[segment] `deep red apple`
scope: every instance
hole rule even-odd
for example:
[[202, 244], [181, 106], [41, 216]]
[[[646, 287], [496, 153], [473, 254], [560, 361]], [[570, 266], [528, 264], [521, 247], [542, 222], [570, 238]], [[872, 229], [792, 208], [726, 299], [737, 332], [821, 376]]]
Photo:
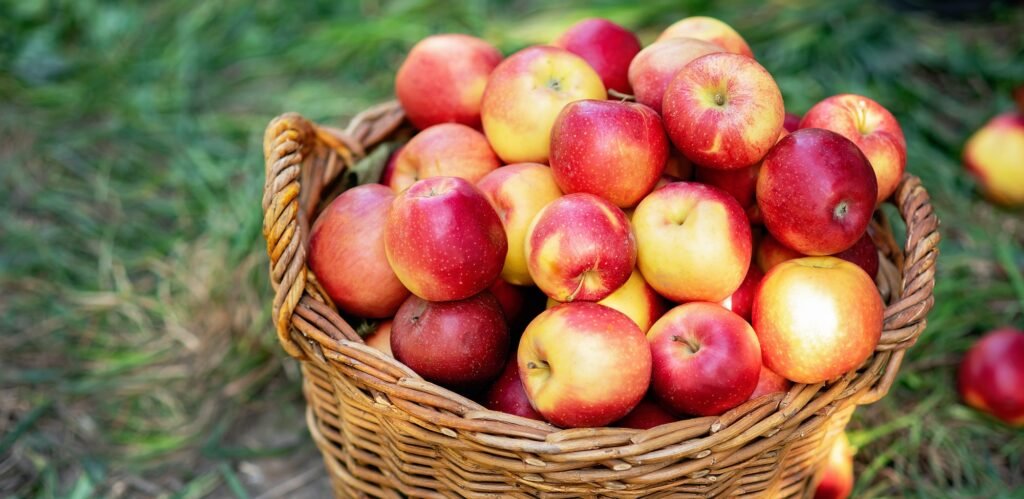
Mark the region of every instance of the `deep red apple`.
[[800, 116], [792, 113], [786, 112], [785, 115], [783, 127], [787, 132], [791, 133], [799, 129], [799, 125], [801, 120]]
[[610, 425], [614, 427], [631, 428], [644, 430], [679, 420], [679, 419], [650, 398], [645, 398], [628, 414], [624, 417], [616, 422]]
[[519, 416], [531, 419], [543, 421], [543, 416], [531, 406], [520, 377], [516, 358], [513, 356], [506, 364], [505, 368], [500, 376], [493, 384], [485, 396], [484, 405], [489, 409]]
[[727, 192], [734, 197], [745, 211], [756, 205], [756, 187], [760, 164], [740, 169], [727, 170], [698, 167], [696, 169], [696, 181], [717, 187]]
[[874, 171], [856, 144], [836, 133], [821, 129], [808, 128], [796, 131], [782, 138], [768, 153], [763, 161], [757, 184], [757, 201], [766, 227], [773, 237], [788, 247], [807, 255], [831, 255], [850, 248], [865, 232], [874, 210], [877, 187]]
[[606, 19], [592, 18], [580, 21], [572, 26], [552, 44], [567, 50], [581, 57], [597, 72], [607, 89], [627, 94], [633, 93], [626, 75], [631, 61], [641, 49], [641, 45], [635, 34], [625, 28]]
[[651, 346], [652, 358], [651, 389], [658, 400], [667, 408], [675, 412], [703, 416], [718, 415], [746, 401], [757, 385], [761, 364], [761, 349], [752, 327], [740, 317], [716, 304], [704, 302], [691, 302], [672, 309], [654, 324], [647, 335]]
[[510, 344], [508, 329], [500, 303], [488, 290], [467, 299], [444, 302], [429, 302], [413, 295], [399, 308], [392, 325], [391, 348], [396, 359], [410, 367], [425, 379], [455, 389], [480, 387], [495, 379], [502, 369], [507, 358]]
[[834, 255], [834, 256], [858, 265], [873, 279], [877, 277], [880, 263], [877, 249], [870, 235], [865, 233], [854, 245], [847, 249]]
[[524, 292], [522, 288], [511, 284], [499, 277], [489, 289], [494, 296], [498, 299], [507, 320], [510, 323], [517, 317], [522, 310], [524, 303]]
[[993, 415], [1012, 426], [1024, 427], [1024, 331], [1008, 327], [995, 330], [987, 334], [968, 351], [959, 367], [958, 386], [960, 395], [968, 405]]
[[764, 274], [757, 265], [751, 264], [744, 279], [737, 290], [731, 295], [720, 303], [723, 307], [738, 315], [748, 322], [751, 322], [751, 314], [754, 296], [757, 288]]

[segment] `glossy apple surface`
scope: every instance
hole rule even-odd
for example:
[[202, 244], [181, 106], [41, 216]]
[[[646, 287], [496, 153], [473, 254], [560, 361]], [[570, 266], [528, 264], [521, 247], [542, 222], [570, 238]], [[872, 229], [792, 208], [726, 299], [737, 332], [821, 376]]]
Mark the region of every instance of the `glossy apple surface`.
[[663, 40], [652, 44], [640, 51], [629, 65], [628, 76], [636, 101], [649, 107], [660, 114], [662, 110], [662, 102], [665, 91], [671, 81], [679, 71], [694, 59], [708, 54], [725, 51], [722, 47], [713, 43], [693, 38], [682, 37]]
[[595, 303], [575, 302], [557, 306], [542, 313], [528, 326], [519, 344], [518, 361], [521, 378], [532, 406], [553, 424], [563, 427], [593, 427], [604, 426], [625, 416], [637, 405], [647, 391], [651, 375], [651, 351], [643, 334], [629, 318], [619, 312]]
[[627, 77], [629, 65], [632, 60], [641, 49], [641, 45], [635, 34], [623, 27], [606, 19], [596, 18], [588, 18], [580, 21], [573, 25], [554, 42], [554, 46], [563, 48], [583, 58], [599, 75], [606, 89], [613, 90], [626, 94], [633, 93]]
[[520, 377], [517, 359], [514, 357], [507, 362], [501, 374], [485, 395], [484, 405], [489, 409], [536, 420], [543, 421], [543, 416], [531, 406]]
[[[634, 270], [627, 281], [609, 295], [597, 303], [621, 312], [631, 319], [640, 328], [641, 332], [646, 333], [654, 323], [667, 309], [665, 301], [643, 278], [638, 270]], [[548, 297], [547, 308], [551, 308], [561, 303]]]
[[[384, 227], [388, 212], [395, 197], [391, 190], [379, 184], [368, 184], [347, 190], [332, 201], [317, 219], [310, 233], [308, 265], [320, 283], [339, 309], [361, 317], [374, 318], [391, 317], [410, 293], [401, 283], [388, 263], [384, 245]], [[365, 286], [366, 282], [373, 282], [374, 286]]]
[[415, 45], [397, 72], [395, 83], [395, 92], [407, 116], [414, 125], [421, 130], [438, 123], [453, 122], [460, 123], [476, 128], [480, 127], [481, 100], [489, 75], [502, 59], [502, 55], [494, 46], [479, 38], [461, 34], [443, 34], [426, 37]]
[[729, 52], [753, 58], [753, 54], [749, 46], [739, 33], [726, 23], [714, 18], [703, 16], [694, 16], [677, 21], [662, 32], [657, 41], [661, 41], [672, 38], [683, 37], [696, 38], [714, 43], [724, 48]]
[[[852, 247], [832, 255], [860, 266], [873, 280], [877, 275], [880, 263], [877, 249], [870, 235], [865, 233]], [[759, 244], [755, 253], [757, 266], [765, 272], [785, 261], [808, 256], [787, 247], [768, 234], [764, 236]]]
[[757, 288], [764, 276], [764, 274], [758, 266], [751, 264], [749, 267], [746, 275], [738, 288], [728, 297], [720, 303], [723, 307], [739, 316], [750, 323], [751, 317], [754, 296]]
[[730, 53], [714, 53], [697, 58], [680, 70], [666, 89], [662, 105], [665, 127], [673, 143], [688, 158], [699, 166], [722, 169], [737, 169], [752, 166], [762, 159], [777, 140], [784, 121], [784, 110], [781, 92], [769, 72], [751, 58]]
[[400, 193], [420, 179], [443, 176], [458, 177], [474, 183], [500, 166], [500, 162], [492, 150], [483, 134], [465, 125], [449, 123], [432, 126], [415, 135], [400, 151], [395, 160], [395, 165], [389, 179], [389, 185], [396, 193]]
[[1010, 425], [1019, 427], [1024, 426], [1024, 359], [1024, 331], [1007, 327], [993, 331], [987, 334], [968, 351], [960, 365], [958, 379], [958, 389], [963, 400], [970, 406], [993, 415]]
[[664, 170], [668, 153], [668, 142], [661, 124], [661, 119], [653, 110], [641, 104], [601, 100], [581, 100], [566, 105], [552, 127], [550, 165], [555, 181], [563, 193], [584, 192], [600, 196], [621, 208], [633, 207], [652, 190]]
[[1024, 115], [1016, 113], [1005, 113], [994, 118], [970, 137], [964, 146], [963, 159], [966, 168], [977, 179], [983, 193], [987, 198], [996, 203], [1011, 207], [1024, 206]]
[[419, 181], [394, 199], [384, 227], [384, 244], [388, 262], [403, 285], [416, 295], [430, 301], [460, 300], [474, 295], [491, 286], [500, 274], [507, 253], [507, 240], [501, 221], [482, 193], [466, 180], [455, 177], [433, 177]]
[[665, 314], [652, 327], [647, 336], [651, 346], [652, 358], [651, 391], [663, 406], [674, 412], [704, 416], [718, 415], [746, 401], [756, 387], [761, 366], [761, 350], [758, 339], [750, 325], [740, 317], [716, 304], [703, 302], [690, 302], [676, 307]]
[[800, 383], [812, 384], [829, 380], [859, 367], [873, 353], [881, 335], [884, 305], [873, 280], [858, 265], [833, 257], [805, 257], [784, 262], [771, 269], [764, 278], [755, 295], [752, 317], [754, 329], [759, 337], [765, 366], [787, 379]]
[[765, 226], [774, 238], [786, 246], [806, 255], [831, 255], [850, 248], [864, 235], [875, 207], [877, 185], [872, 167], [856, 145], [840, 135], [823, 129], [805, 128], [783, 137], [764, 158], [758, 180], [756, 197]]
[[655, 401], [649, 398], [644, 398], [631, 412], [621, 419], [609, 425], [615, 427], [630, 428], [644, 430], [679, 420], [680, 419], [662, 407]]

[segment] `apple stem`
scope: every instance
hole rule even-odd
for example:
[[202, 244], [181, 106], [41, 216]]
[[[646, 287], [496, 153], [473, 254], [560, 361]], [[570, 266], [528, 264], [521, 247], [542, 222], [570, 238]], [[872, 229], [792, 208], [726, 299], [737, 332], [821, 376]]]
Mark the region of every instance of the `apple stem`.
[[678, 342], [682, 343], [686, 349], [688, 353], [693, 354], [697, 353], [700, 349], [700, 344], [694, 339], [690, 337], [684, 337], [676, 335], [672, 337], [672, 340]]
[[548, 366], [547, 362], [543, 361], [539, 361], [538, 360], [539, 364], [532, 361], [527, 362], [527, 368], [530, 369], [544, 369], [548, 368]]
[[834, 210], [834, 218], [837, 220], [842, 220], [846, 216], [849, 209], [848, 203], [844, 200], [837, 205]]
[[725, 96], [721, 93], [716, 93], [714, 97], [714, 102], [715, 100], [716, 105], [721, 106], [725, 104]]

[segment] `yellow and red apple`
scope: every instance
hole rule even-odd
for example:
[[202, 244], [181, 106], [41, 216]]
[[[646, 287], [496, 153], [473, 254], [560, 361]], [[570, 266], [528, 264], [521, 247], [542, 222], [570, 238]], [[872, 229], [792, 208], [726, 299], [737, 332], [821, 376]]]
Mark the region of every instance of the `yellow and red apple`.
[[671, 81], [679, 71], [694, 59], [708, 54], [726, 51], [722, 47], [713, 43], [692, 38], [681, 37], [663, 40], [652, 44], [640, 51], [629, 65], [628, 76], [637, 102], [648, 106], [660, 114], [662, 110], [662, 102], [665, 91]]
[[576, 23], [554, 41], [553, 45], [567, 50], [583, 58], [599, 75], [606, 89], [630, 95], [631, 90], [627, 75], [630, 63], [641, 49], [641, 45], [635, 34], [621, 26], [606, 19], [598, 18], [588, 18]]
[[531, 419], [543, 421], [544, 417], [532, 407], [528, 398], [520, 376], [517, 359], [514, 355], [507, 363], [501, 374], [484, 396], [484, 405], [489, 409], [519, 416]]
[[754, 297], [758, 286], [763, 278], [764, 274], [757, 265], [750, 264], [747, 273], [739, 287], [731, 295], [720, 302], [719, 304], [728, 310], [738, 315], [746, 321], [751, 321], [751, 315]]
[[390, 344], [391, 333], [393, 322], [391, 319], [380, 322], [374, 331], [364, 338], [364, 342], [369, 346], [374, 348], [392, 357], [394, 357]]
[[834, 442], [824, 463], [824, 469], [814, 494], [814, 499], [847, 499], [854, 489], [853, 462], [854, 452], [845, 433], [843, 433]]
[[749, 398], [754, 399], [766, 395], [781, 392], [786, 392], [792, 387], [792, 382], [775, 373], [763, 365], [762, 365], [757, 384], [753, 392]]
[[[641, 332], [646, 333], [654, 322], [666, 311], [666, 304], [664, 300], [643, 278], [639, 271], [634, 270], [626, 282], [608, 296], [597, 302], [622, 313], [628, 317], [640, 328]], [[547, 308], [551, 308], [561, 303], [548, 297]]]
[[722, 47], [729, 52], [753, 58], [753, 53], [749, 46], [739, 33], [726, 23], [714, 18], [703, 16], [693, 16], [681, 20], [671, 25], [663, 31], [657, 40], [658, 42], [673, 38], [684, 37], [694, 38], [714, 43]]
[[1012, 207], [1024, 205], [1024, 114], [1012, 113], [999, 114], [970, 137], [964, 146], [963, 161], [969, 172], [974, 175], [986, 197], [996, 203]]
[[485, 175], [497, 169], [501, 164], [482, 133], [465, 125], [452, 123], [447, 123], [432, 126], [415, 135], [398, 153], [389, 180], [389, 186], [397, 193], [402, 192], [418, 180], [426, 178], [442, 176], [459, 177], [475, 183]]

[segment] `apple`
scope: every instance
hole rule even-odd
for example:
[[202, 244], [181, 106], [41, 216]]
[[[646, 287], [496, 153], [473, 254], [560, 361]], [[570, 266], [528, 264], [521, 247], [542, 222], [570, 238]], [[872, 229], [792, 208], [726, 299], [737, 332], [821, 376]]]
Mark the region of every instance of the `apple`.
[[720, 302], [737, 290], [746, 275], [751, 257], [751, 231], [745, 214], [734, 198], [718, 188], [692, 182], [673, 182], [649, 194], [635, 209], [632, 220], [637, 243], [637, 261], [644, 279], [661, 295], [675, 302], [694, 301]]
[[502, 278], [515, 285], [533, 285], [533, 280], [530, 276], [526, 261], [525, 244], [527, 231], [533, 219], [542, 208], [562, 195], [548, 166], [535, 163], [521, 163], [505, 166], [493, 171], [480, 180], [477, 185], [500, 217], [508, 239], [508, 250], [501, 274]]
[[754, 399], [766, 395], [781, 392], [788, 392], [792, 385], [790, 381], [775, 373], [763, 365], [762, 365], [757, 384], [749, 399]]
[[611, 424], [611, 426], [644, 430], [665, 424], [677, 421], [679, 419], [666, 410], [654, 401], [649, 398], [644, 398], [631, 412], [621, 419]]
[[663, 31], [657, 40], [658, 42], [676, 37], [689, 37], [711, 42], [723, 47], [726, 51], [754, 58], [753, 54], [749, 46], [742, 37], [729, 25], [717, 19], [703, 16], [692, 16], [676, 22]]
[[395, 358], [429, 381], [454, 389], [469, 389], [483, 386], [495, 379], [501, 371], [509, 353], [510, 343], [508, 327], [499, 302], [488, 290], [466, 299], [441, 302], [428, 301], [414, 295], [409, 297], [398, 310], [393, 322], [391, 334], [391, 348]]
[[665, 127], [673, 143], [684, 155], [699, 166], [722, 169], [737, 169], [751, 166], [759, 162], [776, 142], [784, 121], [784, 110], [781, 92], [772, 77], [765, 68], [749, 57], [727, 53], [713, 53], [695, 59], [678, 72], [665, 91], [662, 106]]
[[379, 183], [390, 187], [392, 177], [394, 174], [397, 158], [400, 153], [404, 149], [405, 145], [403, 144], [390, 153], [390, 154], [381, 175]]
[[786, 132], [791, 133], [795, 131], [800, 128], [800, 124], [801, 118], [800, 116], [792, 113], [786, 112], [783, 126]]
[[498, 300], [508, 322], [510, 322], [519, 315], [523, 308], [525, 299], [523, 291], [517, 286], [511, 284], [504, 280], [499, 278], [494, 283], [489, 290]]
[[[666, 310], [665, 302], [643, 278], [639, 271], [634, 270], [625, 284], [597, 303], [621, 312], [632, 320], [640, 329], [645, 334], [653, 324]], [[551, 308], [561, 303], [548, 297], [547, 308]]]
[[831, 448], [824, 464], [824, 469], [814, 494], [814, 499], [848, 499], [854, 487], [853, 464], [853, 457], [854, 453], [844, 432], [836, 439]]
[[694, 175], [694, 165], [680, 152], [670, 145], [670, 151], [663, 174], [671, 177], [672, 181], [684, 181], [691, 180]]
[[722, 189], [734, 197], [745, 211], [756, 205], [755, 193], [758, 175], [760, 168], [760, 164], [740, 169], [732, 169], [728, 170], [700, 167], [695, 167], [696, 181]]
[[525, 247], [529, 272], [537, 286], [548, 296], [560, 302], [601, 300], [626, 283], [635, 265], [637, 256], [636, 242], [625, 214], [610, 202], [592, 194], [577, 193], [564, 196], [550, 203], [537, 214], [528, 230]]
[[628, 74], [629, 82], [632, 87], [636, 101], [651, 108], [660, 114], [662, 110], [662, 102], [665, 91], [671, 81], [679, 71], [694, 59], [708, 54], [725, 51], [721, 46], [706, 41], [686, 37], [666, 39], [652, 44], [640, 51], [629, 65]]
[[426, 178], [442, 176], [459, 177], [475, 183], [488, 173], [494, 171], [501, 164], [489, 145], [485, 136], [481, 133], [465, 125], [449, 123], [432, 126], [415, 135], [401, 150], [395, 160], [395, 165], [389, 180], [389, 186], [397, 193], [406, 189], [418, 180]]
[[738, 288], [728, 297], [720, 302], [720, 305], [738, 315], [745, 320], [749, 322], [751, 319], [751, 314], [754, 296], [758, 285], [765, 275], [756, 265], [750, 265], [746, 275]]
[[523, 49], [504, 60], [491, 74], [484, 92], [481, 113], [484, 132], [495, 152], [505, 163], [526, 162], [548, 162], [551, 130], [556, 118], [566, 104], [581, 99], [605, 99], [607, 94], [600, 77], [585, 60], [567, 50], [548, 46], [534, 46]]
[[[858, 265], [873, 279], [877, 276], [880, 262], [876, 247], [869, 234], [865, 233], [853, 246], [832, 256], [845, 260]], [[766, 272], [776, 265], [785, 261], [807, 256], [784, 245], [769, 234], [763, 237], [756, 251], [756, 261], [759, 268]]]
[[500, 51], [484, 40], [463, 34], [442, 34], [427, 37], [416, 44], [398, 70], [395, 82], [395, 92], [407, 116], [414, 126], [421, 130], [439, 123], [456, 122], [476, 128], [480, 127], [481, 101], [484, 89], [491, 71], [503, 60]]
[[631, 61], [641, 49], [641, 45], [635, 34], [621, 26], [606, 19], [592, 18], [582, 20], [572, 26], [555, 41], [553, 45], [567, 50], [583, 58], [599, 75], [606, 89], [614, 90], [629, 95], [632, 91], [627, 76], [628, 69]]
[[821, 128], [835, 132], [854, 142], [865, 155], [875, 174], [878, 188], [876, 202], [880, 203], [889, 197], [896, 189], [903, 175], [906, 164], [906, 143], [900, 125], [890, 112], [870, 98], [852, 94], [843, 94], [830, 97], [816, 104], [805, 114], [800, 123], [800, 128]]
[[763, 272], [767, 272], [780, 263], [790, 260], [807, 256], [784, 245], [769, 234], [765, 234], [762, 238], [757, 247], [755, 254], [755, 260], [757, 265]]
[[960, 365], [958, 377], [958, 389], [963, 400], [970, 406], [993, 415], [1012, 426], [1024, 428], [1024, 345], [1024, 331], [1008, 327], [991, 331], [970, 348]]
[[[459, 300], [468, 298], [490, 287], [499, 276], [507, 251], [507, 240], [501, 221], [482, 193], [466, 180], [456, 177], [433, 177], [418, 181], [395, 198], [384, 225], [384, 245], [387, 258], [399, 281], [414, 294], [426, 300], [435, 301]], [[363, 279], [360, 283], [367, 288], [378, 288], [378, 282]]]
[[[385, 222], [395, 196], [387, 187], [377, 184], [368, 184], [347, 190], [332, 201], [316, 220], [310, 233], [307, 263], [318, 281], [340, 310], [362, 317], [373, 318], [392, 317], [409, 293], [388, 263], [385, 251]], [[374, 286], [366, 286], [369, 281]]]
[[489, 409], [536, 420], [543, 421], [543, 416], [532, 407], [528, 398], [519, 373], [517, 359], [514, 357], [507, 362], [502, 373], [487, 392], [484, 398], [484, 405]]
[[391, 339], [391, 332], [393, 324], [393, 320], [385, 320], [377, 325], [373, 332], [364, 338], [365, 343], [369, 346], [378, 350], [394, 358], [390, 343]]
[[877, 191], [877, 182], [870, 164], [855, 144], [837, 133], [822, 129], [804, 128], [782, 138], [771, 150], [764, 159], [758, 179], [756, 196], [765, 227], [780, 242], [790, 248], [807, 255], [830, 255], [851, 248], [865, 232], [875, 207]]
[[520, 375], [531, 405], [550, 422], [560, 427], [595, 427], [604, 426], [625, 416], [637, 405], [647, 391], [651, 376], [651, 350], [639, 328], [624, 314], [599, 304], [586, 302], [577, 302], [560, 305], [544, 311], [529, 324], [520, 342], [517, 357]]
[[964, 146], [963, 161], [968, 171], [975, 176], [985, 196], [993, 202], [1012, 207], [1017, 206], [1024, 206], [1024, 115], [1016, 113], [1004, 113], [992, 119], [970, 137]]
[[752, 312], [753, 325], [761, 343], [764, 364], [772, 371], [794, 382], [811, 384], [829, 380], [861, 366], [873, 353], [881, 335], [884, 305], [873, 280], [859, 266], [835, 257], [800, 257], [777, 265], [766, 274], [756, 292]]
[[761, 364], [761, 350], [757, 336], [749, 324], [737, 315], [716, 304], [704, 302], [692, 302], [675, 307], [660, 318], [647, 334], [652, 354], [651, 390], [664, 407], [674, 412], [704, 416], [719, 415], [747, 400], [757, 385]]
[[668, 143], [658, 115], [650, 108], [641, 104], [601, 100], [580, 100], [566, 105], [556, 120], [551, 132], [550, 166], [555, 180], [562, 192], [569, 193], [585, 192], [600, 196], [621, 208], [633, 207], [654, 188], [664, 169], [668, 153]]

